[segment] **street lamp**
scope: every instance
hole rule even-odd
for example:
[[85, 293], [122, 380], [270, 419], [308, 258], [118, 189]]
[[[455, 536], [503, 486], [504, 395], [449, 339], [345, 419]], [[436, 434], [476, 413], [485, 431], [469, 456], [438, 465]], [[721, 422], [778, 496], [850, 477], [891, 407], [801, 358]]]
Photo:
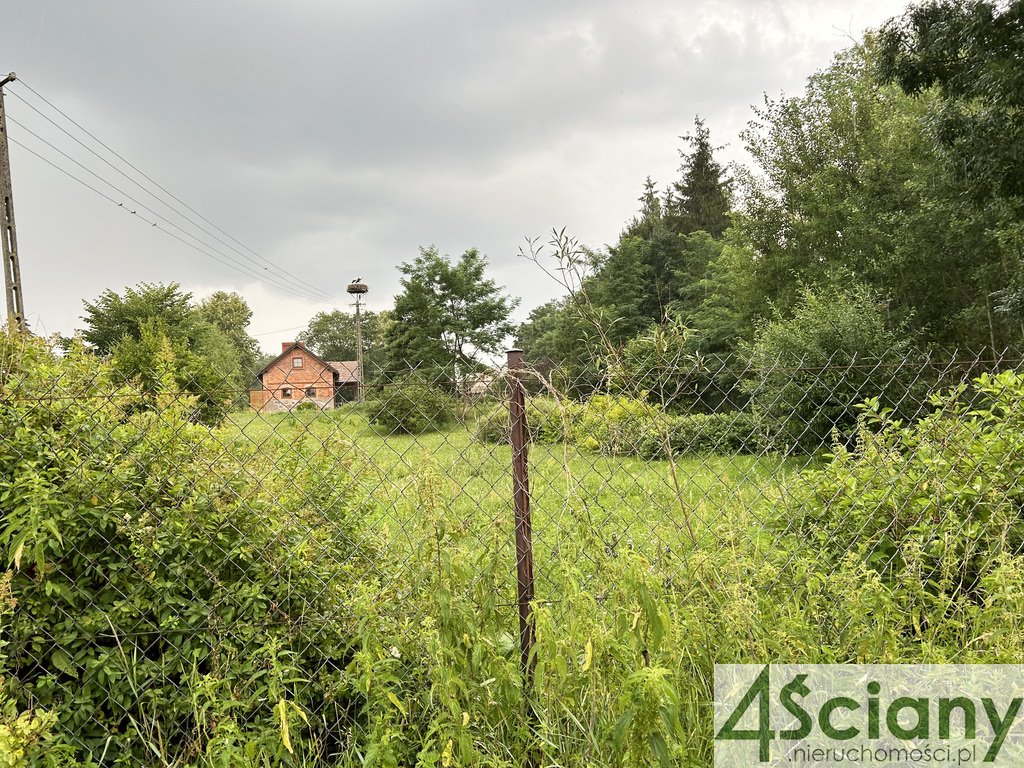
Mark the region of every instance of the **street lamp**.
[[347, 287], [347, 293], [354, 296], [355, 300], [356, 340], [357, 366], [357, 385], [356, 398], [357, 402], [362, 402], [364, 393], [364, 377], [363, 348], [361, 324], [361, 314], [360, 310], [362, 297], [368, 292], [368, 286], [362, 282], [362, 278], [355, 278]]

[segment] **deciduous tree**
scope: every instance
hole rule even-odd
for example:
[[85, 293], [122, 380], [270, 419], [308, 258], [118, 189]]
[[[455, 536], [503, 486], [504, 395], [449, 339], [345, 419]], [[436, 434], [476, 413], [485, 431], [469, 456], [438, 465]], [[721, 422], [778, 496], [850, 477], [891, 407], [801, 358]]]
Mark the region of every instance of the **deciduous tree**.
[[248, 373], [255, 371], [257, 367], [256, 363], [260, 356], [259, 343], [246, 332], [252, 317], [252, 310], [244, 299], [239, 294], [232, 292], [218, 291], [200, 302], [196, 308], [198, 318], [212, 325], [226, 338], [237, 353], [242, 370]]
[[139, 380], [148, 391], [155, 391], [158, 383], [156, 375], [161, 357], [172, 356], [175, 379], [182, 392], [198, 395], [201, 419], [216, 421], [232, 403], [243, 395], [249, 384], [242, 362], [242, 354], [231, 336], [221, 330], [221, 324], [244, 335], [244, 327], [237, 326], [248, 309], [240, 298], [226, 294], [209, 303], [204, 311], [192, 305], [192, 294], [182, 291], [178, 283], [162, 284], [142, 283], [119, 294], [109, 289], [92, 302], [85, 302], [83, 338], [101, 354], [112, 356], [114, 368], [126, 379]]
[[[306, 329], [299, 335], [299, 339], [305, 343], [315, 352], [326, 360], [345, 361], [357, 359], [355, 314], [335, 309], [334, 311], [317, 313], [310, 321]], [[380, 369], [385, 364], [384, 347], [385, 330], [390, 318], [390, 312], [361, 311], [362, 336], [364, 356], [364, 366], [368, 375]]]
[[487, 260], [475, 249], [468, 250], [455, 262], [431, 248], [421, 248], [417, 259], [400, 265], [402, 291], [396, 296], [392, 322], [385, 333], [389, 363], [395, 369], [445, 370], [450, 376], [458, 371], [479, 367], [481, 354], [496, 354], [516, 328], [508, 318], [520, 301], [509, 296], [493, 280], [486, 277]]
[[101, 354], [109, 354], [116, 344], [126, 337], [139, 340], [145, 328], [154, 321], [161, 321], [166, 327], [166, 332], [180, 338], [188, 338], [196, 332], [196, 317], [191, 304], [192, 294], [183, 291], [178, 283], [173, 282], [168, 284], [141, 283], [134, 287], [125, 288], [123, 296], [108, 288], [93, 301], [84, 302], [85, 313], [82, 318], [86, 325], [82, 337]]
[[938, 98], [930, 103], [934, 134], [950, 155], [953, 169], [971, 185], [978, 197], [1024, 196], [1024, 155], [1020, 150], [1024, 138], [1024, 1], [996, 2], [989, 0], [931, 0], [911, 6], [903, 16], [890, 20], [879, 33], [878, 73], [884, 82], [896, 82], [906, 94], [919, 95], [937, 91]]

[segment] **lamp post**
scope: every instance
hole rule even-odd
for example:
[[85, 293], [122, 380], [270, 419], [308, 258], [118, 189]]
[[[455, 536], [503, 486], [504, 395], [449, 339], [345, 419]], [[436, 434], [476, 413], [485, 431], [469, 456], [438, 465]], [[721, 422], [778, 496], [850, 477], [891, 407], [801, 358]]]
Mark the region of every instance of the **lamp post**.
[[357, 368], [357, 380], [356, 401], [362, 402], [364, 395], [364, 377], [363, 348], [361, 324], [361, 299], [368, 291], [368, 287], [360, 278], [356, 278], [347, 287], [347, 293], [354, 296], [355, 300], [356, 340]]

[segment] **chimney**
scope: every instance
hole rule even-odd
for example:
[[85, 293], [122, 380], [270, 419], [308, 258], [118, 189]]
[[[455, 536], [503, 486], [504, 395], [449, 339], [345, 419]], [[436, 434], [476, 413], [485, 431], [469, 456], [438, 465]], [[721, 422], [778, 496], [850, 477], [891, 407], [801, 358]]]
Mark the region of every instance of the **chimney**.
[[281, 351], [283, 353], [287, 351], [296, 342], [292, 341], [285, 341], [287, 342], [282, 342], [282, 346]]

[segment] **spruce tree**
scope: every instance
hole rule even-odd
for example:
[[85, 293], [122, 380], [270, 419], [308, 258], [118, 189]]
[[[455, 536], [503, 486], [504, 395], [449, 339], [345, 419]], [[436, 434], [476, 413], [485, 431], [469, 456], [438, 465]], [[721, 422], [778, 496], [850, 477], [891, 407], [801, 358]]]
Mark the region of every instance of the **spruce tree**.
[[730, 182], [725, 176], [723, 167], [714, 158], [715, 147], [711, 144], [710, 133], [703, 120], [698, 117], [695, 121], [694, 133], [681, 138], [689, 144], [689, 151], [679, 151], [683, 160], [680, 170], [682, 178], [673, 185], [669, 216], [675, 230], [683, 234], [705, 231], [715, 238], [720, 238], [729, 226], [730, 196], [729, 192]]

